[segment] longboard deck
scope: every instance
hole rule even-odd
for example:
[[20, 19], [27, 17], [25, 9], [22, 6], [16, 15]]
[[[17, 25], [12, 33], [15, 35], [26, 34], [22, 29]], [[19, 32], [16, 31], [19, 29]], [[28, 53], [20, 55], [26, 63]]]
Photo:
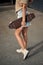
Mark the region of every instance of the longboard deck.
[[[13, 21], [9, 24], [9, 28], [12, 29], [16, 29], [20, 27], [21, 26], [22, 18], [23, 17], [19, 18]], [[35, 16], [34, 13], [29, 13], [31, 14], [27, 14], [26, 17], [26, 22], [31, 22], [33, 18], [34, 20]]]

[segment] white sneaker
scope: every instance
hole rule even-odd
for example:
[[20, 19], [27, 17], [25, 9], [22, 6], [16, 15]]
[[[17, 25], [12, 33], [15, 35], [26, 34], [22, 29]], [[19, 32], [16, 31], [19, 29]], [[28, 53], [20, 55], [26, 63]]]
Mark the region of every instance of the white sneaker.
[[23, 59], [25, 60], [27, 57], [29, 53], [29, 51], [27, 50], [24, 51], [24, 55]]
[[22, 53], [22, 49], [17, 49], [16, 52], [18, 53]]

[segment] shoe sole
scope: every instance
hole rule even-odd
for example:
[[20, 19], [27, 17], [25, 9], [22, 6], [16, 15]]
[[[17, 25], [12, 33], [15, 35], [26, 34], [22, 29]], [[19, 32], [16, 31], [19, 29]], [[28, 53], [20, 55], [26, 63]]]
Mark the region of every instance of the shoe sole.
[[29, 52], [28, 52], [26, 56], [23, 60], [26, 60], [28, 56]]

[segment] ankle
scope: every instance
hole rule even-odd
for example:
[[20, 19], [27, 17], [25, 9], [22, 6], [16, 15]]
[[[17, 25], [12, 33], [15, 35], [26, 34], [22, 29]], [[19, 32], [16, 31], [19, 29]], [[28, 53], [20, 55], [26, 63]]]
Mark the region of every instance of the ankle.
[[24, 54], [28, 51], [25, 47], [25, 49], [22, 49], [22, 53]]

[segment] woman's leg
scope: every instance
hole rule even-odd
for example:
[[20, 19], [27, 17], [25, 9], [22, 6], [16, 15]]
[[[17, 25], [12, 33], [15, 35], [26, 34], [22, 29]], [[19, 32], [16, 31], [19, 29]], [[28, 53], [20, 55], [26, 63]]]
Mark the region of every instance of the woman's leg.
[[15, 30], [15, 35], [18, 41], [21, 48], [24, 49], [24, 43], [22, 38], [21, 35], [22, 28], [21, 27]]
[[27, 38], [28, 27], [24, 27], [26, 28], [23, 28], [22, 33], [23, 37], [24, 47], [27, 48], [27, 44], [28, 36]]
[[24, 55], [23, 59], [26, 59], [27, 55], [28, 57], [29, 51], [27, 49], [27, 42], [28, 38], [27, 37], [28, 27], [24, 27], [22, 31], [23, 38], [24, 46], [25, 49], [23, 53]]
[[[22, 38], [20, 34], [21, 34], [22, 31], [22, 28], [18, 28], [18, 29], [16, 29], [16, 31], [15, 31], [15, 35], [19, 43], [20, 47], [23, 49], [21, 51], [19, 51], [20, 53], [23, 53], [24, 56], [23, 57], [24, 60], [27, 56], [28, 55], [29, 51], [25, 47], [26, 46], [26, 42], [22, 40], [26, 38]], [[17, 52], [19, 52], [17, 51]], [[24, 42], [25, 42], [25, 43]]]

